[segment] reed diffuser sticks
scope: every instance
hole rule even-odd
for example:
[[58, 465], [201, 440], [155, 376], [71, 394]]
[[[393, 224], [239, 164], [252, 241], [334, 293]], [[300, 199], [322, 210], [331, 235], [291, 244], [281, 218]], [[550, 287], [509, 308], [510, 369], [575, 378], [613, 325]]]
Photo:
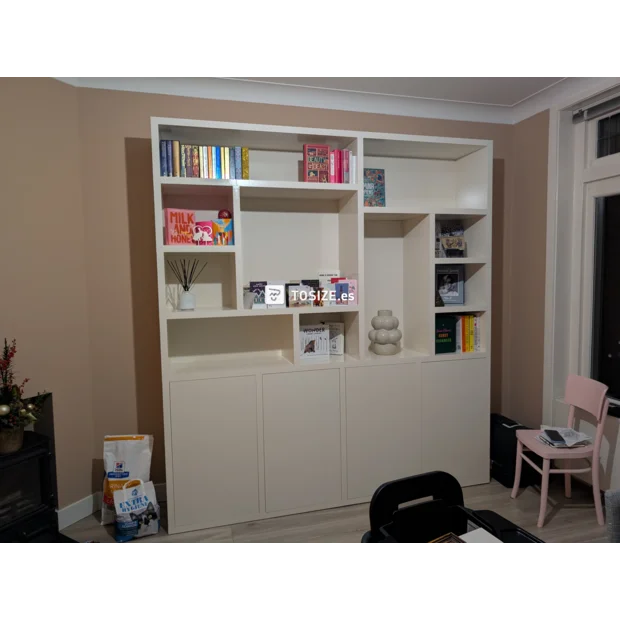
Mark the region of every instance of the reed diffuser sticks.
[[201, 260], [199, 259], [195, 259], [191, 260], [187, 259], [181, 259], [179, 260], [167, 260], [167, 262], [174, 275], [185, 292], [189, 292], [196, 282], [208, 263], [205, 262], [200, 268]]

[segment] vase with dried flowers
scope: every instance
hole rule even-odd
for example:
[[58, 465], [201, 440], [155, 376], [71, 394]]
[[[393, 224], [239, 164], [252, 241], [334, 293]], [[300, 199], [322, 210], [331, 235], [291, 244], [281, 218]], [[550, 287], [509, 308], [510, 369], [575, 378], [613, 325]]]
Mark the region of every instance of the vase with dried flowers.
[[181, 259], [179, 260], [168, 260], [167, 263], [182, 289], [178, 305], [178, 309], [184, 311], [195, 309], [195, 296], [190, 292], [207, 264], [206, 261], [201, 267], [201, 261], [197, 259], [191, 260]]
[[6, 454], [18, 451], [22, 447], [24, 427], [38, 420], [41, 414], [43, 403], [50, 394], [40, 393], [35, 397], [24, 400], [23, 396], [25, 385], [30, 379], [26, 378], [19, 384], [15, 382], [15, 376], [14, 359], [17, 351], [15, 339], [10, 344], [5, 338], [0, 361], [0, 454]]

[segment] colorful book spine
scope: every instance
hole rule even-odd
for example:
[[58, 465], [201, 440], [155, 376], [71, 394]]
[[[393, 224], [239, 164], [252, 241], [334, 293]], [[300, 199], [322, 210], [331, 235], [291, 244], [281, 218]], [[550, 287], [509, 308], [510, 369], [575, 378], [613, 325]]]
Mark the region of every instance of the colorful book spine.
[[180, 144], [180, 169], [181, 177], [186, 177], [187, 175], [186, 164], [186, 145], [182, 144], [181, 146]]
[[167, 149], [165, 140], [160, 140], [160, 176], [167, 176]]
[[196, 145], [192, 145], [192, 155], [193, 173], [193, 177], [200, 178], [200, 168], [199, 147]]
[[181, 177], [180, 166], [180, 145], [179, 141], [172, 141], [172, 149], [173, 171], [173, 177]]
[[467, 316], [461, 316], [461, 332], [462, 348], [462, 352], [464, 353], [468, 352], [467, 347]]
[[470, 352], [474, 352], [474, 317], [471, 315], [469, 315], [468, 318], [469, 334], [469, 338], [468, 351]]
[[210, 179], [214, 179], [215, 177], [215, 173], [213, 163], [213, 147], [211, 146], [207, 146], [208, 164], [208, 174]]
[[166, 176], [171, 177], [172, 175], [172, 140], [166, 140]]
[[334, 173], [335, 183], [341, 183], [341, 173], [342, 153], [340, 149], [336, 149], [334, 152], [335, 156], [335, 171]]
[[185, 151], [186, 173], [186, 177], [193, 177], [193, 167], [192, 150], [191, 145], [185, 145]]
[[221, 154], [221, 147], [217, 146], [213, 148], [215, 148], [215, 179], [223, 179], [222, 175]]
[[199, 173], [201, 178], [205, 178], [204, 159], [204, 147], [200, 146], [198, 147], [199, 159]]
[[242, 147], [242, 180], [250, 180], [250, 170], [249, 153], [249, 149], [246, 147]]
[[242, 179], [242, 149], [238, 145], [235, 149], [235, 179]]
[[230, 155], [229, 147], [223, 147], [223, 157], [224, 169], [223, 178], [225, 179], [229, 179], [230, 177], [229, 165]]
[[331, 183], [335, 183], [335, 151], [331, 149], [329, 159], [329, 182]]
[[474, 315], [474, 352], [482, 352], [481, 335], [481, 319], [480, 315]]
[[232, 179], [236, 179], [235, 153], [235, 147], [230, 147], [229, 152], [230, 152], [229, 169], [229, 178]]

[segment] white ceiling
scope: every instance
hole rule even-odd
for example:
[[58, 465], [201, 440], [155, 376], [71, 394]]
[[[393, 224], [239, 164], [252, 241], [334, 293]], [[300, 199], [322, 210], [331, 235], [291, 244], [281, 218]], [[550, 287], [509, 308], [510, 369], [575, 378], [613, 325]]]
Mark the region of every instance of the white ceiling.
[[307, 77], [245, 77], [227, 79], [287, 85], [352, 92], [469, 103], [504, 106], [514, 106], [542, 91], [565, 79], [560, 77]]
[[513, 124], [556, 105], [579, 101], [620, 85], [620, 78], [580, 77], [556, 78], [511, 78], [507, 77], [485, 78], [328, 78], [267, 78], [161, 77], [67, 77], [58, 79], [77, 87], [128, 91], [231, 101], [237, 101], [416, 117], [492, 123]]

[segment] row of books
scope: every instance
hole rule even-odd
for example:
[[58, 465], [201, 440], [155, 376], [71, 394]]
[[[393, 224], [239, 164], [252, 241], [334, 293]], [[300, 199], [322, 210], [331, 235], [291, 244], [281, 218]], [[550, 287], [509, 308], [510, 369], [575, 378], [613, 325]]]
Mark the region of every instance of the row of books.
[[461, 353], [482, 352], [482, 322], [480, 313], [473, 314], [453, 315], [446, 314], [436, 315], [435, 338], [435, 350], [436, 354], [447, 353]]
[[290, 282], [280, 281], [252, 281], [244, 290], [244, 309], [261, 309], [314, 306], [319, 307], [349, 305], [357, 305], [357, 280], [340, 276], [339, 271], [319, 273], [317, 278]]
[[210, 146], [182, 144], [176, 140], [160, 140], [160, 172], [162, 177], [187, 177], [213, 179], [249, 179], [249, 151], [247, 147]]
[[348, 149], [330, 149], [329, 145], [305, 144], [303, 148], [303, 167], [304, 175], [303, 180], [307, 182], [330, 183], [357, 183], [357, 157]]

